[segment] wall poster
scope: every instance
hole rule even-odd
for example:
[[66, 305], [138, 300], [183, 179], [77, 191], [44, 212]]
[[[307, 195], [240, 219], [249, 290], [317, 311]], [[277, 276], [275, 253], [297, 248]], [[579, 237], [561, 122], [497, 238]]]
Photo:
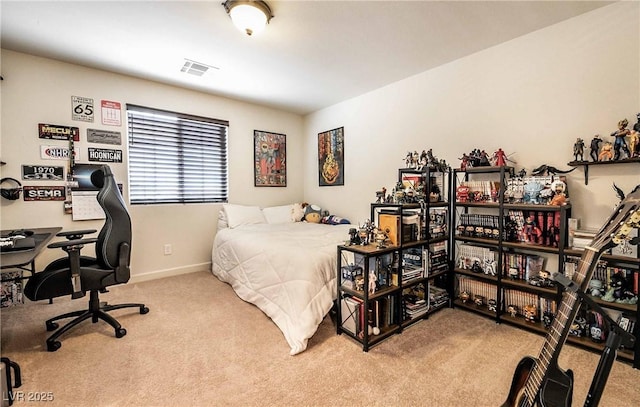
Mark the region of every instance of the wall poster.
[[286, 135], [264, 131], [254, 130], [254, 185], [257, 187], [286, 187], [287, 183], [286, 164]]
[[344, 127], [334, 129], [324, 132], [318, 134], [318, 160], [319, 186], [333, 186], [344, 185]]

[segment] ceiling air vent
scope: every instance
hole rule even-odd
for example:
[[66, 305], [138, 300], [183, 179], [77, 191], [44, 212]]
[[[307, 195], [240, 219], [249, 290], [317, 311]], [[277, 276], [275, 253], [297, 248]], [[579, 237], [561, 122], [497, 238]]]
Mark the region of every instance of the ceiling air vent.
[[202, 76], [211, 68], [215, 69], [219, 69], [219, 68], [191, 60], [185, 59], [184, 65], [181, 69], [181, 72], [197, 76]]

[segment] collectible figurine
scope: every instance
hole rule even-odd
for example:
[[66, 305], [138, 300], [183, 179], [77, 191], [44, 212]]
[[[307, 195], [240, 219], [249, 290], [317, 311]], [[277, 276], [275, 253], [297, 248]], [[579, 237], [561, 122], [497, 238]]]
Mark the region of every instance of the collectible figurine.
[[466, 304], [470, 297], [470, 294], [466, 291], [462, 291], [459, 295], [460, 300], [461, 298], [462, 303]]
[[638, 123], [634, 124], [633, 130], [634, 130], [639, 133], [640, 133], [640, 113], [637, 113], [637, 122]]
[[517, 305], [510, 304], [507, 308], [507, 310], [511, 316], [512, 317], [516, 317], [518, 310], [518, 309]]
[[379, 191], [376, 191], [376, 203], [382, 203], [384, 200], [386, 196], [386, 189], [385, 187], [381, 187], [383, 188]]
[[537, 307], [531, 304], [529, 305], [524, 306], [523, 310], [524, 316], [526, 321], [529, 322], [535, 323], [537, 320]]
[[477, 307], [480, 307], [484, 305], [485, 301], [485, 297], [481, 295], [476, 294], [475, 296], [474, 294], [474, 302]]
[[350, 240], [349, 244], [352, 245], [360, 245], [361, 243], [360, 237], [356, 228], [350, 228], [349, 230]]
[[467, 167], [471, 167], [471, 160], [469, 156], [465, 153], [462, 154], [464, 155], [460, 158], [459, 159], [461, 160], [460, 169], [464, 171], [465, 169], [466, 171]]
[[616, 160], [620, 159], [620, 149], [627, 154], [627, 158], [631, 156], [630, 152], [625, 140], [625, 137], [630, 134], [630, 130], [626, 128], [628, 125], [628, 121], [626, 118], [618, 122], [618, 130], [612, 133], [611, 136], [615, 138], [614, 146], [614, 150], [615, 154], [613, 159]]
[[590, 146], [590, 156], [593, 162], [595, 162], [599, 161], [598, 155], [599, 153], [600, 147], [600, 143], [602, 143], [602, 140], [599, 135], [595, 135], [591, 141]]
[[488, 302], [488, 310], [493, 312], [497, 312], [497, 301], [494, 299], [489, 299]]
[[573, 148], [574, 160], [577, 161], [583, 161], [584, 159], [584, 146], [585, 148], [584, 140], [581, 138], [577, 138], [576, 142], [574, 144]]
[[493, 165], [496, 166], [506, 166], [507, 161], [512, 162], [510, 163], [516, 164], [516, 162], [512, 160], [511, 161], [500, 147], [498, 150], [494, 152], [493, 157]]
[[541, 242], [542, 232], [540, 228], [535, 221], [534, 216], [528, 216], [525, 220], [525, 222], [522, 233], [523, 237], [523, 241], [527, 243], [532, 243], [536, 244]]
[[543, 314], [542, 320], [545, 327], [545, 328], [549, 329], [550, 328], [554, 318], [554, 314], [550, 311], [544, 311]]
[[598, 156], [598, 160], [601, 161], [610, 161], [613, 159], [614, 155], [612, 149], [613, 151], [613, 145], [608, 141], [604, 142], [604, 143]]
[[632, 130], [630, 134], [629, 146], [631, 155], [631, 158], [635, 158], [640, 157], [640, 131], [634, 130]]
[[601, 280], [593, 279], [589, 281], [589, 287], [588, 291], [589, 295], [596, 297], [601, 297], [602, 295], [603, 284]]

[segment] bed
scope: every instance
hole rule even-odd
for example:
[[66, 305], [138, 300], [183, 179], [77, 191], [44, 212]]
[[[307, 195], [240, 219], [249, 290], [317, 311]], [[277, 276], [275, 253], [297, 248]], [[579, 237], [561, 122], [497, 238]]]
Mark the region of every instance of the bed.
[[230, 284], [240, 298], [259, 307], [280, 329], [290, 347], [290, 354], [294, 355], [304, 351], [309, 340], [331, 308], [336, 297], [336, 246], [349, 239], [349, 224], [329, 224], [300, 222], [294, 205], [264, 208], [225, 204], [222, 209], [212, 251], [212, 273], [222, 281]]

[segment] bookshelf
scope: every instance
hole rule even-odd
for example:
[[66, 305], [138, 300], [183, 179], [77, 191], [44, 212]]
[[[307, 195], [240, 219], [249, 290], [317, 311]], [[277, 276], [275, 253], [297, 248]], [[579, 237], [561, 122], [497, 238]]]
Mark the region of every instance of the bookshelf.
[[[452, 249], [454, 306], [494, 319], [498, 323], [507, 323], [541, 334], [547, 333], [562, 298], [563, 287], [549, 279], [552, 271], [571, 276], [573, 263], [583, 252], [568, 247], [568, 220], [571, 216], [571, 205], [548, 205], [544, 198], [527, 196], [530, 189], [524, 188], [524, 193], [514, 193], [514, 185], [523, 186], [536, 180], [520, 180], [511, 176], [512, 169], [508, 167], [477, 167], [464, 170], [454, 169], [452, 190], [456, 190], [456, 199], [452, 203], [452, 228], [454, 232]], [[615, 320], [620, 317], [637, 338], [640, 330], [636, 323], [640, 317], [637, 305], [618, 301], [611, 292], [611, 270], [624, 270], [625, 282], [637, 296], [640, 261], [637, 252], [630, 256], [606, 254], [601, 257], [599, 266], [605, 270], [604, 274], [594, 273], [593, 279], [602, 279], [600, 289], [592, 298]], [[598, 340], [598, 329], [606, 331], [607, 327], [598, 325], [599, 318], [583, 303], [567, 339], [568, 343], [601, 353], [605, 340]], [[631, 363], [636, 368], [640, 367], [640, 347], [637, 340], [634, 349], [620, 349], [618, 359]]]
[[451, 305], [450, 285], [449, 183], [450, 171], [437, 171], [430, 168], [420, 169], [400, 169], [398, 173], [398, 183], [391, 202], [377, 202], [371, 204], [371, 222], [386, 233], [387, 239], [382, 245], [376, 241], [365, 244], [341, 245], [337, 247], [337, 263], [338, 273], [337, 284], [338, 300], [336, 304], [338, 317], [337, 332], [350, 337], [361, 344], [365, 352], [385, 339], [422, 320], [441, 309]]

